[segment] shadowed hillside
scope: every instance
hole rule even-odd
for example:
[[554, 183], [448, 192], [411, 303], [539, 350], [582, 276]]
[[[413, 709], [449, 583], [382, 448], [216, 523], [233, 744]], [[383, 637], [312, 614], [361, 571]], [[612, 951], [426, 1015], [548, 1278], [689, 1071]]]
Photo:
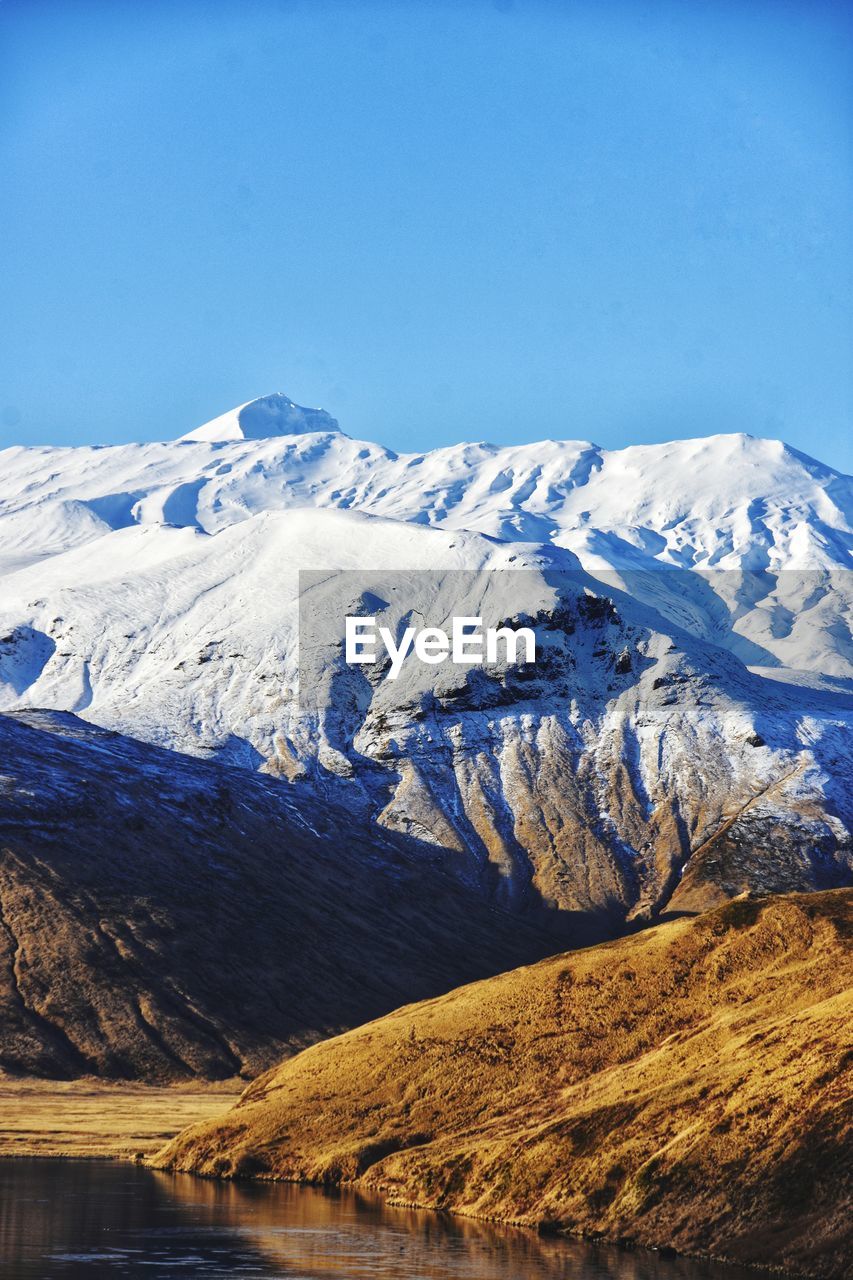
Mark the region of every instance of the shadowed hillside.
[[443, 872], [439, 850], [428, 854], [404, 837], [362, 830], [350, 814], [302, 796], [277, 781], [195, 760], [86, 725], [72, 716], [33, 712], [0, 719], [0, 1072], [63, 1078], [88, 1075], [157, 1080], [253, 1075], [289, 1051], [421, 997], [554, 950], [554, 938], [496, 910]]
[[818, 1276], [840, 1276], [851, 1245], [850, 1148], [851, 969], [850, 941], [853, 892], [736, 900], [697, 918], [677, 920], [629, 938], [552, 958], [406, 1008], [299, 1055], [253, 1082], [231, 1113], [186, 1131], [153, 1158], [157, 1166], [221, 1176], [254, 1176], [330, 1182], [355, 1181], [401, 1202], [756, 1263], [771, 1263]]

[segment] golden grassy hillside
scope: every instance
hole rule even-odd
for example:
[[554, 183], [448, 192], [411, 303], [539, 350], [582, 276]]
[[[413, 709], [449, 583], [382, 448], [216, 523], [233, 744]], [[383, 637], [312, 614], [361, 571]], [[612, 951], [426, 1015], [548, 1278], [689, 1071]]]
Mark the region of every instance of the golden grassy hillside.
[[309, 1049], [257, 1079], [230, 1113], [185, 1131], [153, 1157], [154, 1165], [214, 1175], [358, 1182], [395, 1200], [486, 1217], [756, 1263], [772, 1263], [817, 1276], [840, 1276], [851, 1245], [850, 1156], [851, 926], [853, 891], [735, 901], [697, 918], [681, 919], [621, 940], [540, 962], [414, 1005]]

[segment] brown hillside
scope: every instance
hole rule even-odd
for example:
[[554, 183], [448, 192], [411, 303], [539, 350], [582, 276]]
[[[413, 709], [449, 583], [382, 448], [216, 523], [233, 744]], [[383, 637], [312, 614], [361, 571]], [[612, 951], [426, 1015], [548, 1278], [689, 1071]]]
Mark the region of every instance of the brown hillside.
[[199, 761], [86, 725], [73, 717], [34, 712], [0, 718], [0, 1073], [57, 1078], [96, 1076], [154, 1081], [248, 1077], [280, 1060], [283, 1054], [397, 1007], [555, 950], [554, 937], [496, 909], [445, 871], [438, 854], [394, 833], [368, 832], [349, 813], [269, 779]]
[[677, 920], [635, 936], [540, 962], [407, 1008], [305, 1051], [257, 1080], [225, 1117], [187, 1130], [154, 1157], [155, 1165], [213, 1175], [358, 1182], [400, 1201], [476, 1215], [788, 1268], [818, 1276], [840, 1276], [851, 1247], [850, 1156], [851, 963], [849, 950], [853, 892], [843, 891], [731, 902], [699, 918]]

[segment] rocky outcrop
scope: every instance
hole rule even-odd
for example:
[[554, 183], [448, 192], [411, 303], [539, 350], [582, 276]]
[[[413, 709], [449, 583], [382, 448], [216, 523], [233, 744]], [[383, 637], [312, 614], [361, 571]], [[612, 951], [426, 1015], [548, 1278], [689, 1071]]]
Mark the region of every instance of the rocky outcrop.
[[[533, 902], [609, 922], [615, 930], [674, 911], [698, 911], [740, 893], [791, 892], [852, 884], [853, 709], [846, 698], [777, 685], [751, 673], [731, 654], [671, 629], [626, 592], [601, 595], [584, 573], [482, 573], [480, 591], [512, 592], [518, 609], [512, 623], [530, 622], [538, 636], [535, 666], [439, 670], [414, 663], [391, 682], [380, 664], [353, 676], [332, 644], [315, 648], [298, 710], [311, 727], [303, 752], [303, 766], [320, 789], [333, 774], [337, 790], [351, 792], [381, 828], [416, 834], [428, 845], [455, 850], [457, 873], [495, 900], [518, 910]], [[463, 608], [475, 589], [451, 575], [420, 587], [424, 607], [443, 617]], [[339, 591], [355, 596], [354, 580], [368, 583], [382, 600], [411, 602], [414, 575], [348, 574]], [[335, 637], [345, 594], [325, 616], [315, 601], [311, 627]], [[392, 604], [384, 613], [392, 630], [403, 625]], [[542, 603], [556, 583], [557, 602]]]

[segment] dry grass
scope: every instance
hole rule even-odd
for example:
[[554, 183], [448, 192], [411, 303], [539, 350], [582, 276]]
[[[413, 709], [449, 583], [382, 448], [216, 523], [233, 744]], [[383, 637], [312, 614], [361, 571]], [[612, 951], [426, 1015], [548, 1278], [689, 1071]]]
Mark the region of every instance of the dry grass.
[[211, 1118], [235, 1100], [244, 1083], [237, 1081], [189, 1087], [149, 1087], [128, 1084], [108, 1085], [94, 1079], [61, 1083], [0, 1077], [0, 1157], [22, 1156], [99, 1157], [130, 1158], [140, 1152], [149, 1154], [184, 1127]]
[[214, 1175], [360, 1183], [397, 1201], [753, 1263], [772, 1264], [819, 1276], [841, 1276], [850, 1245], [851, 920], [853, 892], [835, 892], [732, 902], [697, 918], [679, 920], [619, 941], [549, 959], [409, 1007], [309, 1049], [258, 1079], [231, 1113], [188, 1130], [156, 1155], [154, 1165]]

